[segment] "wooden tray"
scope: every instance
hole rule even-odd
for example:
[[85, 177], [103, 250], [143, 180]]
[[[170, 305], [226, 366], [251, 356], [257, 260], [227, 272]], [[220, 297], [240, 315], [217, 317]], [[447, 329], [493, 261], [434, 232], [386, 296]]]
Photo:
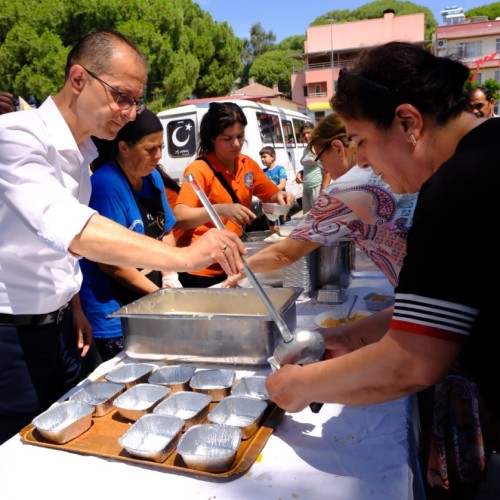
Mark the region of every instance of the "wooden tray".
[[[182, 458], [175, 450], [164, 462], [160, 463], [132, 456], [118, 444], [118, 440], [134, 422], [123, 418], [116, 409], [101, 417], [93, 417], [91, 427], [85, 432], [76, 438], [64, 444], [58, 444], [45, 439], [31, 423], [20, 431], [22, 441], [30, 444], [83, 454], [115, 459], [128, 463], [142, 465], [161, 470], [203, 477], [235, 479], [245, 473], [256, 460], [270, 436], [275, 429], [284, 412], [271, 401], [262, 418], [258, 429], [248, 440], [242, 440], [230, 469], [221, 473], [206, 472], [192, 469], [186, 466]], [[210, 410], [214, 407], [216, 403], [211, 403]]]

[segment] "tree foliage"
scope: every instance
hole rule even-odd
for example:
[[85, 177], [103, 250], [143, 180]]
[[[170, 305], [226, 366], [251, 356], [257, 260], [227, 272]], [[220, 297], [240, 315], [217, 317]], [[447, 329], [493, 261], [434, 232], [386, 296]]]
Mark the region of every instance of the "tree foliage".
[[291, 81], [290, 76], [293, 69], [293, 59], [289, 56], [295, 52], [291, 50], [269, 50], [256, 59], [250, 70], [249, 76], [263, 85], [270, 87], [277, 83], [280, 91], [288, 95], [291, 93]]
[[469, 10], [465, 12], [467, 17], [478, 16], [487, 16], [489, 20], [494, 20], [500, 17], [500, 2], [495, 2], [481, 6], [476, 7]]
[[217, 23], [192, 0], [24, 0], [20, 2], [9, 0], [0, 0], [0, 88], [21, 96], [36, 95], [39, 100], [57, 92], [63, 84], [65, 61], [70, 49], [82, 35], [97, 28], [114, 28], [128, 36], [137, 44], [148, 60], [149, 70], [147, 97], [149, 107], [155, 111], [174, 106], [192, 94], [201, 97], [226, 94], [241, 71], [242, 65], [241, 58], [242, 42], [227, 23]]

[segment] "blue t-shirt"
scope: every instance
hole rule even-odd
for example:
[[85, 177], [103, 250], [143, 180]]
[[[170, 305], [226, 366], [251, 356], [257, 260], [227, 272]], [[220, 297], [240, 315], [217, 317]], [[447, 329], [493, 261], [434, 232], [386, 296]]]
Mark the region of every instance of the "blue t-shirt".
[[263, 169], [269, 179], [276, 185], [279, 185], [280, 181], [283, 179], [287, 180], [287, 176], [285, 167], [277, 165], [275, 167], [271, 169], [267, 168]]
[[[105, 164], [91, 176], [92, 190], [89, 206], [97, 210], [99, 214], [108, 218], [137, 233], [145, 234], [142, 217], [130, 185], [116, 163], [112, 161]], [[120, 318], [107, 318], [107, 315], [119, 309], [121, 304], [116, 300], [111, 277], [102, 272], [96, 263], [83, 258], [80, 263], [83, 275], [83, 279], [80, 295], [83, 310], [92, 326], [94, 337], [99, 338], [121, 337], [122, 333]], [[145, 187], [150, 182], [160, 190], [165, 217], [164, 231], [171, 229], [175, 225], [176, 220], [167, 201], [163, 181], [160, 174], [156, 170], [144, 178]], [[139, 196], [145, 193], [137, 192]]]

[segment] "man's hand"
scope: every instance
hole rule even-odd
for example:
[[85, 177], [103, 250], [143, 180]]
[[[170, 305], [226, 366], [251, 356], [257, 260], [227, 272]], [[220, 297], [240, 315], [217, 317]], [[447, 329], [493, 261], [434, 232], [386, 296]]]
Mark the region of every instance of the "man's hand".
[[14, 97], [11, 93], [7, 92], [0, 92], [0, 115], [6, 113], [15, 111], [15, 107], [13, 101], [13, 97]]
[[228, 276], [232, 276], [242, 271], [244, 267], [241, 255], [248, 253], [243, 243], [236, 234], [228, 230], [211, 229], [189, 246], [185, 248], [189, 255], [190, 263], [190, 269], [194, 270], [199, 269], [203, 269], [211, 265], [215, 261], [219, 263]]
[[80, 303], [79, 295], [77, 294], [72, 298], [71, 303], [73, 322], [77, 339], [77, 344], [81, 357], [84, 357], [88, 352], [90, 348], [92, 340], [92, 327], [84, 313]]

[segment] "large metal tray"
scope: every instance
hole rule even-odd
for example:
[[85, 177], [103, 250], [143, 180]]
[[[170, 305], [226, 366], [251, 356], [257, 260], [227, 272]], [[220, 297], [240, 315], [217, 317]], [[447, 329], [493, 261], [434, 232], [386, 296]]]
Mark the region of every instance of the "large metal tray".
[[[125, 350], [128, 357], [135, 359], [149, 359], [196, 363], [210, 363], [240, 365], [268, 365], [267, 360], [273, 353], [281, 338], [277, 326], [254, 289], [189, 288], [185, 289], [161, 289], [121, 308], [110, 316], [121, 318]], [[296, 300], [301, 292], [302, 288], [270, 288], [265, 291], [291, 331], [296, 330]]]

